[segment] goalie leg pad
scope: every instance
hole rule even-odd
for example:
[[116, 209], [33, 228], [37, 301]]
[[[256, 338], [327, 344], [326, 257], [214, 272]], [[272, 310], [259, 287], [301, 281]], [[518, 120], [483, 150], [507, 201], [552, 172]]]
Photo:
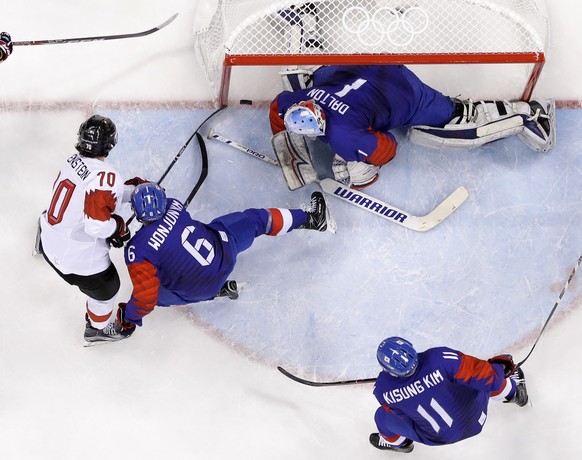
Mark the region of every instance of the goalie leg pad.
[[461, 148], [468, 149], [480, 146], [507, 137], [521, 133], [524, 129], [524, 122], [530, 114], [530, 107], [528, 103], [520, 101], [510, 102], [506, 101], [480, 102], [474, 103], [470, 101], [456, 101], [456, 105], [461, 105], [462, 110], [457, 110], [450, 122], [442, 128], [426, 126], [414, 126], [409, 129], [408, 134], [409, 140], [413, 143], [427, 147], [438, 148]]
[[285, 131], [281, 131], [273, 136], [271, 140], [273, 148], [282, 170], [285, 179], [290, 190], [295, 190], [317, 180], [317, 175], [314, 169], [308, 147], [304, 136], [298, 135]]

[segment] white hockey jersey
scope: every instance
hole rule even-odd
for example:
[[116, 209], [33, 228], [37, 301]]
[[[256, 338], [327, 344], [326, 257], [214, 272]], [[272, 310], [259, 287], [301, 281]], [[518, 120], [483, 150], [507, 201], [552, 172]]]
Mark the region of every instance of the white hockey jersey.
[[122, 201], [128, 201], [133, 187], [124, 185], [122, 177], [110, 166], [101, 160], [85, 157], [77, 153], [68, 158], [53, 186], [53, 194], [49, 207], [40, 219], [42, 248], [46, 256], [57, 269], [64, 274], [92, 275], [103, 271], [110, 266], [109, 247], [105, 239], [113, 234], [117, 225], [111, 214], [118, 214]]

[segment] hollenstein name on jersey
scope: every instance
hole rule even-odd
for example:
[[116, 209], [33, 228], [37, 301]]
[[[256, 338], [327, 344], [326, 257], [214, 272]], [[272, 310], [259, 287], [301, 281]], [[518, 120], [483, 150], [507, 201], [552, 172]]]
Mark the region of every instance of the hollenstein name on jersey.
[[409, 399], [422, 393], [427, 389], [435, 386], [444, 381], [444, 378], [439, 370], [437, 370], [428, 374], [408, 385], [398, 388], [396, 388], [388, 392], [383, 392], [383, 397], [388, 405], [397, 403], [404, 400]]
[[91, 174], [91, 170], [87, 167], [80, 155], [76, 153], [71, 156], [67, 160], [74, 172], [83, 180], [84, 180]]
[[162, 220], [156, 223], [157, 227], [151, 237], [149, 238], [148, 243], [153, 249], [157, 251], [165, 241], [170, 232], [174, 227], [179, 218], [179, 214], [183, 209], [183, 205], [177, 201], [172, 200], [170, 206]]

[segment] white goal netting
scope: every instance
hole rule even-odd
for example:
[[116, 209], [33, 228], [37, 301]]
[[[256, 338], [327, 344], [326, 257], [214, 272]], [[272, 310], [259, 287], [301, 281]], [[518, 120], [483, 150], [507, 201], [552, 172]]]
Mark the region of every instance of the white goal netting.
[[[215, 12], [207, 26], [195, 30], [196, 49], [209, 81], [219, 99], [223, 99], [228, 90], [229, 67], [236, 65], [281, 65], [325, 63], [329, 64], [418, 63], [466, 63], [509, 62], [530, 63], [543, 62], [548, 40], [549, 21], [543, 0], [330, 0], [303, 2], [288, 0], [218, 0]], [[308, 24], [307, 18], [316, 19]]]

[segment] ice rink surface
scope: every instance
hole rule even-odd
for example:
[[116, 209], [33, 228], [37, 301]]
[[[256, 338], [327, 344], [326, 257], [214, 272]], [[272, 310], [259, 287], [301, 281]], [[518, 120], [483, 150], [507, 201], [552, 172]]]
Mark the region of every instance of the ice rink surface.
[[[310, 388], [291, 382], [274, 369], [279, 364], [305, 377], [326, 380], [376, 376], [375, 347], [384, 337], [395, 334], [407, 337], [420, 349], [444, 344], [483, 358], [509, 351], [519, 360], [529, 351], [580, 254], [582, 179], [582, 111], [567, 109], [557, 110], [558, 144], [549, 154], [534, 153], [517, 139], [507, 139], [474, 151], [434, 151], [410, 145], [403, 131], [394, 132], [401, 145], [395, 159], [382, 169], [382, 178], [365, 192], [418, 216], [427, 213], [461, 184], [469, 191], [469, 199], [441, 224], [424, 234], [408, 230], [333, 198], [328, 198], [338, 226], [337, 234], [299, 231], [277, 238], [262, 237], [242, 256], [232, 276], [245, 286], [238, 301], [222, 300], [154, 311], [135, 335], [126, 342], [88, 349], [82, 347], [84, 296], [61, 281], [41, 259], [30, 255], [37, 216], [47, 205], [53, 180], [62, 162], [72, 153], [79, 124], [93, 111], [113, 118], [119, 130], [119, 142], [108, 159], [125, 177], [159, 178], [198, 125], [213, 111], [179, 103], [179, 90], [168, 89], [170, 103], [143, 104], [155, 97], [155, 86], [144, 84], [151, 74], [128, 86], [134, 70], [145, 64], [148, 51], [164, 44], [132, 41], [140, 57], [100, 83], [69, 82], [54, 89], [71, 103], [42, 97], [38, 74], [26, 73], [41, 50], [21, 50], [0, 67], [16, 91], [2, 90], [0, 153], [0, 179], [6, 194], [0, 212], [0, 247], [5, 262], [0, 270], [5, 300], [0, 313], [0, 456], [4, 459], [98, 459], [115, 454], [130, 459], [323, 459], [373, 459], [391, 456], [368, 445], [376, 404], [369, 385], [334, 388]], [[443, 448], [416, 447], [412, 459], [513, 459], [578, 458], [576, 436], [582, 426], [578, 417], [582, 396], [578, 383], [582, 370], [578, 356], [582, 290], [578, 277], [568, 289], [549, 328], [525, 366], [532, 404], [524, 409], [492, 402], [485, 431], [477, 437]], [[204, 223], [219, 215], [251, 207], [301, 207], [317, 184], [290, 193], [279, 170], [219, 142], [208, 139], [209, 175], [188, 210]], [[254, 149], [272, 156], [266, 108], [231, 105], [201, 129], [203, 135], [210, 128]], [[168, 194], [184, 199], [200, 175], [200, 152], [193, 140], [164, 181]], [[185, 45], [164, 58], [175, 73], [180, 70], [179, 59], [184, 59], [184, 87], [197, 80]], [[122, 276], [121, 300], [127, 300], [131, 289], [120, 250], [111, 254]], [[174, 2], [182, 7], [177, 31], [191, 30], [186, 2]], [[31, 75], [32, 84], [15, 85], [14, 75]], [[47, 50], [48, 56], [63, 58], [66, 51]], [[135, 50], [126, 42], [117, 51]], [[32, 38], [34, 30], [23, 28], [26, 38]], [[169, 6], [154, 17], [166, 18]], [[77, 46], [96, 51], [96, 44]], [[58, 78], [48, 70], [45, 79]]]

